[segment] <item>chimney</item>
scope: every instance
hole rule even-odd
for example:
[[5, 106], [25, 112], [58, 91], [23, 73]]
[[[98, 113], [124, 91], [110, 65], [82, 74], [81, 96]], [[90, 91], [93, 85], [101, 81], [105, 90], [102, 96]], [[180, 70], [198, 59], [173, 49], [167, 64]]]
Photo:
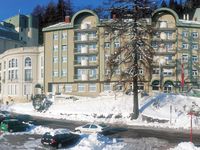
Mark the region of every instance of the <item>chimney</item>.
[[65, 23], [70, 23], [70, 16], [65, 16]]
[[115, 18], [117, 18], [115, 13], [112, 14], [112, 19], [115, 20], [117, 19]]

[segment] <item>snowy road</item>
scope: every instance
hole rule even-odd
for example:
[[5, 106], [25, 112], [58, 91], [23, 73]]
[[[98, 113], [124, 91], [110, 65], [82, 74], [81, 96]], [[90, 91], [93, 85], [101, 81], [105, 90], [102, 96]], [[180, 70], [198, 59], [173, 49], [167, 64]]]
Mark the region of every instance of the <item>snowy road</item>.
[[[109, 149], [124, 150], [157, 150], [168, 149], [174, 147], [174, 145], [168, 143], [167, 141], [154, 138], [149, 138], [129, 139], [117, 138], [117, 139], [109, 141], [106, 137], [102, 137], [103, 141], [99, 140], [98, 143], [93, 136], [92, 134], [91, 137], [85, 135], [85, 137], [83, 136], [81, 140], [77, 143], [74, 145], [70, 145], [62, 149], [67, 149], [78, 150], [79, 148], [89, 150], [100, 150], [104, 149], [105, 150]], [[0, 142], [1, 145], [0, 150], [14, 150], [12, 149], [20, 150], [48, 150], [49, 148], [44, 148], [40, 142], [41, 135], [33, 134], [8, 134], [1, 137]], [[102, 143], [106, 143], [107, 144], [102, 144]]]

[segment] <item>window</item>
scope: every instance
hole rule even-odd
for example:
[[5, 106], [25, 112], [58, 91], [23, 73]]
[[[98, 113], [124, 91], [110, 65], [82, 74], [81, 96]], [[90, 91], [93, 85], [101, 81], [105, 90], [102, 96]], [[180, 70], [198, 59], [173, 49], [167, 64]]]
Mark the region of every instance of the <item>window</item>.
[[62, 61], [63, 63], [67, 62], [67, 57], [65, 56], [62, 57]]
[[31, 95], [32, 93], [31, 89], [31, 85], [24, 85], [24, 95]]
[[198, 38], [198, 32], [192, 32], [192, 37], [194, 38]]
[[58, 51], [58, 45], [54, 45], [53, 49], [54, 51]]
[[25, 67], [31, 67], [31, 58], [29, 57], [28, 56], [25, 60]]
[[58, 35], [56, 34], [54, 34], [53, 37], [54, 40], [58, 40]]
[[97, 60], [97, 59], [96, 55], [92, 55], [90, 56], [89, 57], [89, 62], [96, 62]]
[[198, 57], [196, 56], [192, 56], [192, 61], [194, 62], [198, 62]]
[[85, 92], [85, 84], [83, 84], [79, 83], [78, 86], [78, 92]]
[[163, 75], [166, 76], [172, 76], [173, 70], [171, 69], [164, 69], [163, 71]]
[[192, 72], [193, 76], [198, 76], [198, 71], [195, 69], [193, 69]]
[[105, 61], [108, 61], [110, 57], [110, 55], [109, 54], [105, 54]]
[[123, 90], [123, 86], [120, 84], [119, 84], [115, 86], [115, 90], [118, 91], [122, 91]]
[[67, 76], [67, 70], [65, 69], [64, 68], [61, 72], [61, 76], [63, 77]]
[[96, 37], [96, 32], [91, 32], [93, 33], [89, 33], [88, 38], [89, 36], [89, 40], [94, 40]]
[[67, 33], [62, 33], [62, 39], [67, 39]]
[[139, 68], [138, 73], [141, 75], [143, 75], [143, 69], [141, 68]]
[[111, 88], [111, 84], [109, 83], [104, 83], [104, 91], [111, 91], [112, 89]]
[[25, 81], [31, 81], [32, 79], [32, 70], [30, 69], [25, 69]]
[[188, 32], [187, 31], [183, 31], [182, 34], [183, 37], [188, 37]]
[[96, 44], [90, 44], [89, 46], [89, 50], [92, 51], [98, 50], [97, 49]]
[[58, 77], [58, 71], [54, 71], [53, 74], [54, 77]]
[[118, 42], [114, 42], [114, 48], [119, 48], [120, 47], [120, 43]]
[[198, 44], [194, 44], [193, 42], [192, 47], [193, 50], [198, 50]]
[[89, 92], [96, 92], [96, 84], [95, 83], [91, 83], [90, 85], [89, 83]]
[[154, 48], [158, 48], [158, 43], [156, 42], [152, 42], [152, 47]]
[[110, 48], [110, 42], [105, 42], [104, 44], [104, 48]]
[[160, 70], [159, 68], [153, 68], [153, 74], [159, 74]]
[[58, 57], [56, 56], [53, 57], [53, 62], [56, 63], [58, 62]]
[[97, 78], [97, 69], [89, 69], [89, 77], [95, 79]]
[[41, 78], [45, 77], [44, 76], [44, 69], [41, 69]]
[[115, 69], [115, 73], [116, 75], [120, 75], [120, 71], [121, 73], [120, 69]]
[[167, 28], [167, 26], [168, 26], [166, 21], [160, 21], [160, 28]]
[[188, 49], [189, 47], [189, 45], [185, 43], [183, 43], [182, 46], [183, 49]]
[[105, 75], [109, 75], [110, 74], [110, 70], [108, 69], [105, 70]]
[[187, 62], [188, 60], [188, 55], [187, 54], [183, 54], [182, 56], [182, 60], [183, 62]]
[[173, 50], [172, 44], [171, 43], [167, 43], [165, 46], [166, 50], [168, 51]]
[[62, 45], [62, 51], [66, 51], [67, 49], [67, 45]]
[[65, 87], [65, 92], [72, 92], [72, 85], [70, 84], [66, 84]]
[[167, 39], [172, 39], [172, 32], [166, 32]]

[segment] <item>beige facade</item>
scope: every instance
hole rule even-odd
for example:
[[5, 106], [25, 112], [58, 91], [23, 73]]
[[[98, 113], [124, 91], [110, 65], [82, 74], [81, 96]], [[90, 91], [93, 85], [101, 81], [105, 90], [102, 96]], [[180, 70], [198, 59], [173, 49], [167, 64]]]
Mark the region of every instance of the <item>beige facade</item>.
[[34, 95], [36, 91], [35, 90], [35, 86], [39, 84], [43, 87], [44, 65], [44, 47], [25, 47], [21, 48], [11, 49], [6, 51], [2, 54], [0, 56], [0, 98], [3, 103], [10, 102], [26, 102], [31, 100], [31, 95]]
[[[114, 51], [114, 49], [123, 44], [123, 39], [111, 41], [110, 34], [105, 31], [98, 17], [93, 11], [87, 10], [83, 10], [76, 13], [72, 18], [70, 22], [63, 22], [44, 28], [44, 43], [45, 69], [44, 88], [45, 92], [50, 92], [54, 94], [60, 94], [65, 93], [79, 95], [87, 95], [94, 96], [103, 91], [126, 88], [126, 90], [130, 88], [131, 84], [123, 86], [120, 85], [115, 85], [119, 79], [120, 72], [124, 66], [116, 68], [115, 72], [110, 83], [108, 79], [110, 72], [107, 66], [107, 60]], [[155, 50], [155, 53], [153, 65], [152, 77], [149, 81], [149, 76], [147, 71], [144, 67], [141, 71], [144, 75], [144, 82], [139, 82], [139, 89], [144, 90], [150, 93], [158, 91], [171, 92], [177, 92], [181, 90], [180, 86], [181, 76], [181, 66], [184, 65], [185, 84], [183, 90], [187, 90], [191, 87], [199, 88], [199, 68], [197, 67], [199, 62], [199, 36], [200, 22], [194, 21], [180, 20], [174, 11], [166, 8], [154, 11], [150, 23], [154, 30], [155, 34], [151, 39], [151, 43]], [[188, 37], [182, 37], [187, 32]]]

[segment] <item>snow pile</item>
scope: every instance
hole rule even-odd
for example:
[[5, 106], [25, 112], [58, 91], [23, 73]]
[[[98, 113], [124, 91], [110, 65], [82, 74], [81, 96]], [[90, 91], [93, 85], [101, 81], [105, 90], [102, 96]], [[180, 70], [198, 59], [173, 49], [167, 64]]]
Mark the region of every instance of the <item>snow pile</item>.
[[178, 146], [172, 149], [169, 150], [200, 150], [200, 148], [195, 147], [193, 143], [189, 142], [183, 142], [179, 144], [178, 145]]
[[[190, 128], [190, 117], [187, 113], [192, 110], [200, 113], [200, 98], [185, 96], [181, 95], [169, 94], [160, 93], [152, 97], [148, 96], [147, 97], [139, 98], [139, 105], [140, 115], [137, 120], [131, 120], [130, 116], [132, 112], [133, 108], [133, 95], [126, 95], [122, 93], [108, 92], [106, 93], [102, 93], [97, 97], [93, 98], [89, 97], [83, 97], [73, 96], [73, 100], [70, 95], [59, 95], [54, 101], [51, 107], [47, 111], [43, 112], [39, 112], [33, 109], [32, 103], [5, 105], [0, 108], [6, 110], [15, 112], [20, 113], [51, 118], [63, 119], [84, 121], [97, 122], [117, 123], [122, 124], [137, 125], [166, 127], [177, 128]], [[195, 116], [193, 118], [193, 124], [194, 128], [200, 128], [200, 118]]]
[[87, 150], [104, 150], [113, 149], [118, 150], [123, 149], [123, 148], [126, 144], [122, 142], [117, 142], [117, 140], [115, 139], [110, 139], [102, 135], [98, 134], [93, 134], [89, 135], [84, 135], [82, 140], [81, 138], [80, 144], [79, 142], [75, 147], [71, 148], [71, 150], [78, 150], [82, 149]]

